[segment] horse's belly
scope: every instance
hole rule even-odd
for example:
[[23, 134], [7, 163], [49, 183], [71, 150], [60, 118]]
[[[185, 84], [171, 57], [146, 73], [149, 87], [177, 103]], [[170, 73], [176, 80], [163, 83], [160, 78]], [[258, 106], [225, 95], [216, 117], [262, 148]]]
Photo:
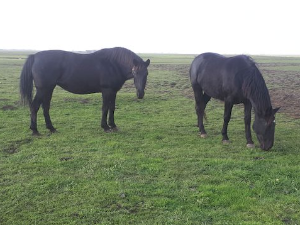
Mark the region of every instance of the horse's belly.
[[99, 83], [97, 82], [79, 82], [71, 81], [73, 82], [63, 83], [58, 83], [58, 85], [67, 91], [68, 91], [75, 94], [86, 94], [97, 93], [101, 92], [101, 87]]
[[243, 95], [243, 94], [238, 92], [238, 93], [235, 92], [225, 91], [222, 89], [218, 89], [210, 90], [212, 89], [208, 89], [203, 91], [209, 96], [215, 99], [222, 100], [220, 101], [230, 102], [234, 104], [238, 104], [243, 103], [246, 99]]

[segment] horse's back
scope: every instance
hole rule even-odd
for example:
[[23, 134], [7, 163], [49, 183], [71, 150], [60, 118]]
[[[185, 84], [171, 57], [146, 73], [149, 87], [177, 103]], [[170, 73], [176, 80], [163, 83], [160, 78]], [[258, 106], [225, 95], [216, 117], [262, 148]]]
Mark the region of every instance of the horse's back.
[[193, 61], [190, 68], [190, 76], [192, 84], [198, 83], [208, 70], [209, 73], [212, 73], [213, 65], [216, 64], [220, 63], [225, 57], [221, 55], [214, 53], [204, 53], [199, 55], [193, 60]]
[[244, 97], [242, 93], [242, 77], [237, 77], [240, 76], [239, 71], [249, 67], [251, 64], [251, 62], [247, 56], [241, 55], [236, 56], [232, 57], [227, 57], [214, 53], [203, 53], [195, 58], [191, 65], [190, 72], [190, 76], [191, 82], [193, 87], [198, 87], [202, 90], [208, 95], [212, 97], [217, 99], [238, 102], [243, 101]]
[[33, 66], [35, 71], [39, 72], [42, 70], [48, 70], [50, 66], [51, 67], [59, 67], [63, 61], [67, 54], [68, 55], [73, 55], [71, 54], [73, 53], [60, 50], [50, 50], [46, 51], [42, 51], [38, 52], [34, 55], [34, 62]]
[[58, 50], [51, 50], [49, 51], [42, 51], [35, 54], [33, 68], [33, 75], [36, 86], [42, 88], [53, 88], [57, 85], [70, 92], [78, 94], [85, 94], [101, 92], [103, 88], [110, 87], [118, 91], [125, 82], [122, 70], [118, 64], [111, 61], [110, 60], [93, 53], [89, 54], [82, 54]]

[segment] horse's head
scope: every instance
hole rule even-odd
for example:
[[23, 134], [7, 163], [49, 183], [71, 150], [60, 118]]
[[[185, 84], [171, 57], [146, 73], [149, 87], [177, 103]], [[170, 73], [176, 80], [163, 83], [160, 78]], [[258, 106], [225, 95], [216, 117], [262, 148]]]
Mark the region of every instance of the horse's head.
[[142, 61], [139, 61], [135, 59], [134, 58], [133, 63], [132, 74], [134, 78], [134, 83], [137, 91], [137, 95], [138, 99], [142, 99], [144, 96], [144, 90], [146, 85], [148, 73], [148, 71], [147, 69], [150, 63], [150, 62], [149, 58], [146, 62]]
[[275, 114], [279, 109], [280, 108], [273, 109], [271, 107], [262, 115], [258, 113], [255, 114], [255, 120], [253, 124], [253, 129], [255, 132], [257, 136], [257, 138], [260, 144], [260, 148], [264, 150], [268, 150], [272, 147], [274, 142], [275, 124]]

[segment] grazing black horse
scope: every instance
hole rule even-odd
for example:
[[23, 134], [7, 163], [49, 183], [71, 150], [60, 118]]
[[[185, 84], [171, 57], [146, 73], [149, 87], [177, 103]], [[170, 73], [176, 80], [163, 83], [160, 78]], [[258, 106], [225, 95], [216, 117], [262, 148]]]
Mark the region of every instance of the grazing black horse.
[[[30, 128], [33, 132], [33, 135], [38, 135], [37, 124], [37, 115], [40, 105], [42, 105], [46, 126], [51, 132], [57, 131], [53, 126], [49, 115], [50, 103], [55, 86], [57, 85], [70, 92], [77, 94], [86, 94], [102, 92], [103, 101], [101, 126], [105, 131], [114, 130], [118, 130], [114, 121], [115, 101], [117, 92], [121, 89], [126, 80], [134, 78], [134, 83], [137, 90], [137, 97], [140, 99], [144, 97], [144, 91], [147, 79], [148, 72], [147, 68], [150, 63], [149, 59], [145, 62], [137, 55], [128, 49], [117, 47], [115, 48], [103, 49], [90, 54], [80, 54], [58, 50], [42, 51], [29, 56], [23, 67], [20, 79], [20, 90], [22, 101], [29, 104], [31, 113], [31, 123]], [[32, 101], [33, 84], [33, 80], [36, 88], [36, 95]], [[109, 111], [109, 118], [107, 124], [107, 115]]]
[[211, 97], [221, 100], [225, 102], [224, 119], [223, 130], [222, 128], [223, 143], [229, 142], [227, 131], [228, 124], [230, 120], [232, 108], [234, 104], [244, 103], [244, 114], [245, 130], [247, 143], [247, 147], [255, 147], [251, 135], [250, 122], [251, 124], [251, 110], [253, 105], [255, 116], [255, 120], [253, 124], [253, 129], [257, 136], [261, 149], [268, 150], [272, 147], [274, 142], [275, 122], [275, 114], [280, 108], [273, 109], [271, 103], [269, 93], [264, 80], [254, 61], [249, 57], [244, 55], [240, 55], [228, 58], [218, 54], [212, 53], [205, 53], [196, 57], [193, 61], [190, 68], [190, 78], [195, 98], [199, 129], [201, 137], [206, 137], [206, 132], [204, 128], [203, 121], [206, 105], [209, 101]]

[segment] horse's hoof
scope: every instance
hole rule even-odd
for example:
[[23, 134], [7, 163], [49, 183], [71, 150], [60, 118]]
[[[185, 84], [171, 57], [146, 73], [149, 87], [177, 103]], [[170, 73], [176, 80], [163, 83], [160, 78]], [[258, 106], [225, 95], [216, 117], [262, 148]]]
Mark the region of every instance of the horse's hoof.
[[119, 128], [118, 127], [114, 127], [110, 129], [112, 133], [113, 132], [118, 132], [119, 130]]
[[247, 147], [250, 148], [255, 148], [255, 145], [253, 144], [247, 144]]
[[228, 140], [223, 140], [222, 143], [225, 144], [229, 144], [231, 142]]
[[56, 133], [57, 131], [55, 128], [54, 129], [50, 129], [51, 134], [52, 133]]
[[111, 133], [113, 131], [110, 129], [104, 129], [104, 132], [107, 133]]
[[32, 134], [32, 136], [38, 137], [42, 135], [37, 131], [34, 131]]
[[200, 132], [200, 137], [203, 138], [207, 138], [207, 134], [201, 134]]

